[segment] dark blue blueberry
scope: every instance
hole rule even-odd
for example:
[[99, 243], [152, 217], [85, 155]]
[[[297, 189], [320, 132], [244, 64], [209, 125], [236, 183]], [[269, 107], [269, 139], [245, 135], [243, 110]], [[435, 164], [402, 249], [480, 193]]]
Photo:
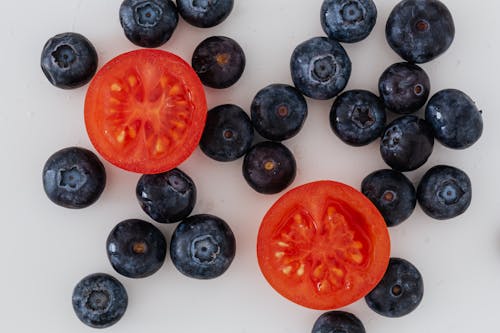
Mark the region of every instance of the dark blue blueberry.
[[335, 99], [330, 112], [330, 125], [335, 134], [344, 142], [353, 146], [361, 146], [369, 144], [381, 136], [386, 124], [386, 114], [385, 107], [381, 99], [369, 91], [363, 90], [352, 90], [344, 92]]
[[428, 76], [422, 68], [414, 64], [404, 62], [394, 64], [388, 67], [380, 77], [378, 85], [380, 95], [386, 106], [389, 110], [399, 114], [409, 114], [417, 111], [424, 106], [429, 96], [430, 90], [430, 81]]
[[413, 311], [420, 303], [422, 299], [424, 290], [422, 276], [415, 266], [406, 260], [398, 258], [391, 258], [387, 269], [382, 279], [379, 283], [365, 298], [368, 305], [371, 309], [381, 315], [388, 317], [401, 317]]
[[465, 212], [471, 203], [472, 193], [471, 181], [465, 172], [457, 168], [443, 165], [439, 165], [432, 168], [425, 173], [420, 182], [417, 189], [417, 196], [419, 204], [423, 211], [431, 217], [440, 220], [451, 219]]
[[348, 82], [351, 72], [351, 62], [346, 52], [339, 42], [324, 37], [314, 37], [298, 45], [293, 52], [290, 64], [292, 80], [296, 88], [301, 91], [304, 95], [315, 99], [326, 100], [334, 97], [344, 89]]
[[433, 95], [426, 107], [425, 114], [425, 118], [433, 128], [436, 139], [444, 145], [450, 148], [457, 149], [464, 149], [469, 147], [475, 143], [481, 136], [483, 131], [483, 124], [482, 113], [477, 107], [471, 98], [461, 91], [454, 89], [447, 89], [440, 91]]
[[234, 0], [177, 0], [177, 5], [179, 12], [183, 19], [187, 21], [190, 24], [202, 28], [209, 28], [218, 25], [228, 17], [233, 8]]
[[416, 205], [416, 191], [410, 180], [403, 174], [394, 170], [387, 169], [376, 171], [370, 174], [362, 180], [361, 189], [362, 193], [370, 199], [383, 216], [388, 227], [396, 226], [406, 220], [412, 213]]
[[103, 164], [94, 153], [86, 149], [78, 147], [69, 147], [58, 151], [48, 158], [44, 166], [43, 171], [43, 184], [45, 192], [51, 201], [58, 205], [68, 208], [84, 208], [89, 206], [95, 202], [99, 198], [105, 187], [106, 181], [106, 173]]
[[441, 2], [437, 0], [403, 0], [396, 5], [389, 16], [386, 26], [386, 38], [391, 48], [405, 60], [412, 63], [424, 63], [432, 60], [446, 51], [450, 46], [454, 38], [455, 32], [453, 19], [447, 7]]
[[243, 175], [248, 184], [257, 192], [265, 194], [272, 194], [279, 193], [290, 185], [296, 177], [296, 161], [291, 151], [282, 144], [277, 142], [266, 141], [254, 145], [249, 152], [245, 156], [242, 168]]
[[126, 310], [128, 303], [128, 298], [127, 293], [124, 287], [118, 280], [111, 276], [103, 273], [96, 273], [83, 278], [75, 287], [73, 291], [72, 300], [73, 308], [78, 318], [85, 324], [94, 328], [105, 328], [111, 326], [121, 319]]
[[106, 244], [107, 254], [113, 268], [119, 273], [130, 278], [143, 278], [151, 275], [160, 269], [166, 256], [166, 248], [167, 244], [165, 238], [159, 229], [150, 223], [136, 219], [131, 219], [120, 222], [116, 225], [109, 235]]
[[358, 42], [366, 38], [371, 32], [375, 25], [377, 17], [377, 9], [375, 3], [371, 0], [324, 0], [321, 9], [320, 16], [322, 28], [329, 38], [336, 40], [340, 42], [351, 43]]
[[179, 169], [172, 169], [172, 170], [159, 174], [143, 175], [139, 180], [136, 187], [136, 195], [142, 209], [154, 220], [160, 223], [173, 223], [181, 220], [187, 217], [193, 210], [196, 200], [196, 188], [194, 183], [190, 177]]
[[41, 56], [41, 67], [43, 72], [52, 85], [65, 89], [73, 89], [84, 85], [90, 81], [97, 70], [98, 60], [97, 52], [91, 42], [85, 37], [80, 34], [68, 32], [56, 35], [48, 40], [43, 48]]
[[298, 90], [291, 86], [283, 84], [272, 84], [258, 91], [251, 104], [251, 117], [253, 125], [259, 134], [267, 139], [275, 141], [280, 141], [288, 139], [296, 135], [302, 127], [305, 121], [308, 112], [306, 100]]
[[169, 40], [177, 26], [178, 22], [178, 13], [175, 4], [170, 0], [124, 0], [121, 5], [119, 10], [120, 22], [126, 37], [133, 43], [141, 47], [153, 48], [161, 46]]
[[350, 313], [342, 311], [331, 311], [322, 314], [315, 322], [311, 333], [366, 333], [365, 329], [361, 321], [354, 315]]
[[434, 137], [432, 129], [428, 123], [424, 120], [412, 115], [408, 115], [396, 119], [387, 126], [383, 134], [380, 146], [381, 155], [385, 162], [392, 168], [399, 171], [411, 171], [417, 169], [425, 163], [433, 151]]
[[226, 271], [230, 266], [235, 255], [236, 247], [236, 243], [235, 238], [228, 224], [224, 221], [216, 216], [204, 214], [190, 216], [177, 226], [172, 237], [170, 248], [170, 253], [172, 261], [176, 268], [183, 274], [189, 277], [199, 279], [210, 279], [218, 277]]
[[215, 160], [224, 162], [236, 160], [241, 157], [251, 148], [254, 136], [254, 133], [251, 121], [245, 111], [238, 106], [229, 104], [218, 106], [208, 112], [205, 127], [199, 144], [201, 149], [206, 155]]
[[192, 67], [198, 75], [203, 84], [209, 87], [219, 89], [228, 88], [238, 81], [244, 71], [246, 60], [244, 52], [238, 43], [231, 38], [220, 36], [213, 36], [202, 41], [196, 48], [192, 57]]

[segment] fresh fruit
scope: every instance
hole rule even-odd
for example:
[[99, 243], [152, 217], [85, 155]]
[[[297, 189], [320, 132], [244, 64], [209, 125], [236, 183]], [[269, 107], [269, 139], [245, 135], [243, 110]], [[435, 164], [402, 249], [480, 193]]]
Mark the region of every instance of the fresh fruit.
[[234, 40], [230, 38], [222, 36], [213, 36], [202, 41], [196, 48], [192, 57], [192, 66], [205, 86], [217, 89], [222, 89], [230, 87], [238, 81], [243, 74], [246, 62], [246, 58], [243, 50], [239, 44]]
[[147, 277], [159, 270], [163, 263], [166, 256], [166, 250], [167, 244], [165, 238], [159, 229], [150, 223], [136, 219], [130, 219], [121, 222], [115, 226], [108, 236], [106, 243], [107, 254], [113, 268], [121, 275], [131, 278], [142, 278]]
[[97, 52], [92, 44], [87, 38], [82, 35], [77, 33], [68, 32], [56, 35], [49, 39], [44, 46], [42, 51], [40, 63], [43, 72], [51, 84], [57, 87], [65, 89], [73, 89], [84, 85], [90, 81], [97, 70], [98, 60]]
[[315, 99], [326, 100], [334, 97], [344, 89], [349, 79], [351, 72], [351, 62], [346, 52], [339, 42], [323, 37], [314, 37], [298, 45], [293, 52], [291, 57], [290, 66], [292, 79], [295, 87], [305, 95]]
[[73, 291], [72, 300], [73, 308], [78, 318], [85, 324], [94, 328], [106, 328], [116, 323], [122, 317], [126, 310], [128, 303], [128, 296], [124, 287], [118, 280], [111, 276], [103, 273], [97, 273], [85, 277], [76, 285]]
[[260, 90], [253, 99], [251, 106], [251, 117], [252, 123], [257, 132], [263, 137], [269, 140], [280, 141], [286, 140], [296, 135], [300, 130], [304, 123], [308, 113], [307, 102], [300, 92], [294, 87], [284, 84], [271, 84]]
[[126, 37], [134, 44], [141, 47], [153, 48], [161, 46], [170, 39], [178, 24], [178, 13], [175, 4], [170, 0], [124, 0], [121, 5], [119, 12], [120, 22]]
[[224, 162], [229, 161], [233, 161], [243, 156], [252, 146], [254, 136], [254, 132], [250, 118], [243, 109], [238, 106], [230, 104], [226, 104], [215, 107], [208, 112], [206, 123], [200, 143], [201, 150], [209, 157], [215, 160]]
[[386, 112], [385, 107], [381, 99], [369, 91], [363, 90], [351, 90], [344, 92], [335, 99], [330, 112], [330, 126], [339, 139], [348, 144], [354, 146], [361, 146], [366, 145], [374, 141], [381, 136], [386, 124]]
[[361, 321], [354, 315], [350, 313], [342, 311], [330, 311], [321, 315], [315, 322], [311, 333], [366, 333], [365, 329]]
[[176, 168], [161, 174], [147, 175], [143, 175], [139, 180], [136, 187], [136, 196], [142, 209], [154, 220], [160, 223], [172, 223], [177, 222], [187, 217], [193, 210], [196, 200], [196, 187], [193, 181], [187, 174]]
[[433, 167], [426, 172], [422, 178], [417, 188], [417, 198], [421, 208], [428, 215], [436, 219], [441, 220], [450, 219], [460, 215], [465, 212], [471, 203], [472, 193], [471, 181], [465, 172], [457, 168], [444, 165], [439, 165]]
[[224, 221], [216, 216], [204, 214], [190, 216], [178, 225], [173, 234], [170, 246], [170, 255], [173, 263], [178, 270], [183, 274], [189, 277], [199, 279], [210, 279], [218, 277], [226, 271], [230, 266], [235, 255], [236, 247], [236, 243], [235, 238], [228, 224]]
[[363, 297], [380, 281], [388, 264], [390, 252], [390, 238], [384, 219], [373, 204], [360, 192], [347, 185], [332, 181], [319, 181], [300, 186], [285, 193], [268, 211], [263, 219], [258, 233], [257, 246], [257, 255], [260, 268], [265, 278], [274, 289], [283, 296], [296, 303], [309, 308], [325, 310], [343, 307]]
[[190, 24], [202, 28], [209, 28], [218, 25], [228, 17], [233, 8], [234, 0], [177, 0], [177, 7], [182, 18]]
[[104, 190], [106, 182], [106, 172], [103, 164], [94, 153], [86, 149], [78, 147], [71, 147], [62, 149], [51, 155], [44, 165], [42, 178], [45, 192], [50, 200], [56, 204], [63, 207], [76, 209], [87, 207], [96, 202]]
[[144, 174], [161, 173], [174, 168], [190, 156], [197, 146], [205, 123], [207, 108], [204, 89], [196, 74], [188, 64], [174, 54], [159, 50], [141, 49], [119, 55], [106, 64], [96, 75], [89, 87], [85, 101], [85, 123], [90, 140], [98, 152], [111, 163], [126, 170]]
[[391, 258], [387, 270], [379, 284], [365, 297], [366, 302], [371, 309], [381, 315], [388, 317], [401, 317], [413, 311], [420, 303], [422, 299], [424, 290], [423, 282], [421, 274], [415, 266], [406, 260], [398, 258]]

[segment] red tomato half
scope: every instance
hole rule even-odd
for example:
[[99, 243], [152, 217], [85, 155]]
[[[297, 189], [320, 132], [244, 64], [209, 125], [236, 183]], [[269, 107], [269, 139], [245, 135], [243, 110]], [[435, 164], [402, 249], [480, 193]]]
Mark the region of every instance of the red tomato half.
[[192, 68], [184, 60], [173, 54], [162, 50], [141, 49], [120, 55], [108, 62], [95, 76], [88, 89], [85, 102], [85, 123], [90, 140], [100, 154], [111, 163], [126, 170], [147, 174], [163, 172], [174, 168], [190, 156], [199, 143], [205, 122], [207, 111], [205, 92], [198, 77]]
[[345, 306], [363, 297], [377, 285], [385, 273], [390, 258], [390, 238], [384, 219], [374, 205], [360, 192], [347, 185], [331, 181], [319, 181], [300, 186], [284, 194], [269, 210], [263, 219], [258, 235], [257, 246], [257, 255], [260, 268], [265, 278], [276, 291], [290, 300], [305, 307], [321, 310], [334, 309]]

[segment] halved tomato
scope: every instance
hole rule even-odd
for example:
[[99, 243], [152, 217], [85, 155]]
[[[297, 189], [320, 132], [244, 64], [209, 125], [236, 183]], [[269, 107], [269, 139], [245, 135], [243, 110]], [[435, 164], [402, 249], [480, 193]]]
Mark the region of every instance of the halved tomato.
[[88, 89], [85, 102], [85, 123], [90, 140], [98, 152], [111, 163], [126, 170], [145, 174], [160, 173], [174, 168], [190, 156], [197, 146], [201, 137], [207, 113], [207, 107], [204, 89], [198, 77], [190, 65], [179, 57], [166, 51], [147, 49], [140, 49], [120, 55], [105, 64], [92, 81]]
[[324, 310], [343, 307], [363, 297], [377, 285], [385, 273], [390, 258], [390, 238], [384, 219], [376, 208], [362, 193], [347, 185], [332, 181], [319, 181], [300, 186], [284, 194], [269, 210], [263, 219], [259, 230], [257, 244], [257, 255], [260, 268], [265, 278], [276, 291], [293, 302], [309, 308]]

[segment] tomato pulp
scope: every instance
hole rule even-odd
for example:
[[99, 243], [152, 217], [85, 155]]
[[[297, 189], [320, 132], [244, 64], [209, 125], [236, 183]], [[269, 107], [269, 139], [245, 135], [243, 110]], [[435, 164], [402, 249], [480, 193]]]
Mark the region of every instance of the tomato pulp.
[[284, 194], [269, 210], [264, 217], [259, 230], [257, 244], [257, 255], [260, 268], [265, 278], [276, 291], [293, 302], [309, 308], [321, 310], [334, 309], [348, 305], [363, 297], [375, 287], [382, 278], [388, 265], [390, 254], [390, 238], [384, 219], [376, 208], [362, 193], [347, 185], [332, 181], [318, 181], [297, 187]]
[[161, 173], [174, 168], [190, 156], [197, 146], [201, 137], [207, 113], [207, 104], [204, 90], [200, 80], [190, 65], [176, 55], [162, 50], [141, 49], [119, 55], [104, 65], [95, 76], [88, 89], [85, 101], [85, 122], [88, 135], [96, 150], [109, 162], [125, 170], [146, 174]]

